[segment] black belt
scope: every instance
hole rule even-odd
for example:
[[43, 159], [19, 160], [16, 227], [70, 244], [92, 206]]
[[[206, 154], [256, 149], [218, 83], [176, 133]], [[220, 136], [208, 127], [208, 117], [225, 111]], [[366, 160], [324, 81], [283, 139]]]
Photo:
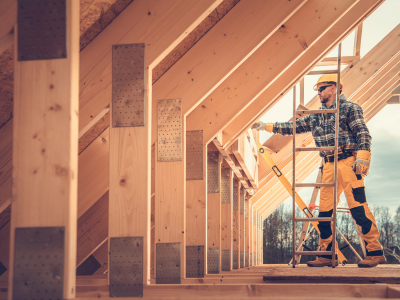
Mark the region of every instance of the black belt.
[[[338, 154], [338, 161], [353, 156], [352, 152], [343, 152]], [[330, 162], [334, 162], [334, 155], [332, 155], [324, 157], [324, 159], [325, 163]]]

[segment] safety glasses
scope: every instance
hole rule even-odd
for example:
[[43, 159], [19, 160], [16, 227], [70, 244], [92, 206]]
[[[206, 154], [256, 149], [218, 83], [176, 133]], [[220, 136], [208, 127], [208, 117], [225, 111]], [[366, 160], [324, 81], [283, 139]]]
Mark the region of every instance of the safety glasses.
[[322, 86], [317, 89], [318, 92], [322, 92], [323, 91], [328, 87], [332, 86], [333, 85], [328, 85], [326, 86]]

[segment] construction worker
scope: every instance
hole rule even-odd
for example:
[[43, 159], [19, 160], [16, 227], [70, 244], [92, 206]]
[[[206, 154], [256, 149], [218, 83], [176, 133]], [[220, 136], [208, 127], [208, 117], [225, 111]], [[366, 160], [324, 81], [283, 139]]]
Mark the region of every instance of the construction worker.
[[[373, 267], [386, 262], [379, 239], [379, 233], [375, 219], [368, 206], [366, 199], [364, 181], [363, 177], [367, 175], [369, 170], [371, 157], [371, 137], [364, 120], [362, 107], [349, 101], [341, 92], [344, 85], [340, 81], [339, 145], [338, 162], [338, 204], [340, 194], [344, 191], [351, 214], [358, 225], [362, 227], [362, 236], [366, 246], [367, 257], [363, 260], [358, 262], [358, 267]], [[335, 113], [322, 113], [320, 114], [311, 114], [296, 120], [296, 133], [312, 132], [315, 143], [317, 147], [335, 146]], [[317, 92], [322, 105], [320, 109], [336, 109], [336, 97], [337, 75], [333, 74], [322, 75], [314, 87]], [[293, 135], [293, 122], [264, 123], [259, 121], [252, 125], [252, 129], [263, 130], [280, 135]], [[319, 217], [332, 217], [333, 209], [333, 187], [321, 187]], [[322, 251], [330, 251], [332, 246], [332, 233], [331, 222], [321, 221], [318, 226], [320, 233], [319, 245]], [[320, 155], [325, 161], [322, 180], [325, 183], [334, 181], [334, 151], [320, 151]], [[332, 255], [321, 255], [314, 261], [310, 261], [306, 264], [311, 267], [332, 266]]]

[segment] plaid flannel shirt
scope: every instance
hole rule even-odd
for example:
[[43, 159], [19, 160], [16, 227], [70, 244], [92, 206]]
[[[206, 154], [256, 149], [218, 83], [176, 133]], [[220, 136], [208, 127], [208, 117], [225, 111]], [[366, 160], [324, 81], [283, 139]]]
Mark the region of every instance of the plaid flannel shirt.
[[[357, 104], [348, 101], [344, 95], [340, 95], [340, 101], [339, 124], [339, 151], [353, 151], [364, 150], [371, 151], [371, 142], [372, 138], [366, 125], [364, 120], [362, 108]], [[335, 146], [335, 113], [322, 113], [320, 114], [311, 114], [296, 120], [296, 133], [301, 133], [312, 132], [315, 143], [317, 147], [322, 147]], [[283, 135], [293, 135], [293, 122], [276, 122], [273, 127], [273, 132]], [[332, 155], [335, 151], [320, 151], [320, 156], [325, 156]], [[330, 110], [336, 108], [336, 102], [329, 107]], [[321, 109], [327, 109], [323, 102]]]

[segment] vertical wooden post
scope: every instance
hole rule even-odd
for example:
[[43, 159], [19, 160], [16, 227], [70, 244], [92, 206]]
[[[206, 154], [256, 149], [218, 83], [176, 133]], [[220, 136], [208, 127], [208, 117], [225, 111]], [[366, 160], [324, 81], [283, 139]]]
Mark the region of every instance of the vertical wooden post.
[[[13, 150], [13, 180], [10, 255], [9, 290], [8, 299], [13, 299], [13, 289], [30, 288], [30, 284], [34, 285], [39, 275], [35, 273], [25, 284], [16, 278], [21, 277], [21, 273], [28, 273], [29, 264], [38, 263], [37, 271], [47, 264], [41, 260], [40, 254], [46, 253], [42, 249], [48, 247], [36, 237], [43, 233], [44, 227], [60, 228], [58, 232], [63, 236], [59, 245], [64, 256], [63, 274], [49, 274], [54, 280], [52, 288], [58, 284], [63, 287], [63, 297], [67, 299], [75, 298], [76, 249], [77, 235], [77, 188], [78, 160], [79, 70], [79, 1], [68, 1], [59, 8], [50, 4], [45, 13], [47, 18], [57, 18], [60, 22], [57, 26], [66, 30], [52, 28], [58, 39], [57, 43], [50, 37], [37, 33], [34, 41], [28, 43], [18, 36], [28, 27], [20, 21], [29, 22], [21, 18], [15, 35], [14, 76], [14, 117]], [[34, 252], [36, 247], [28, 248], [33, 258], [26, 262], [25, 268], [16, 266], [23, 256], [14, 256], [15, 243], [19, 243], [21, 228], [37, 228], [31, 237], [42, 252]], [[65, 44], [65, 48], [54, 59], [56, 50], [46, 48], [53, 43]], [[33, 14], [37, 7], [30, 7], [27, 3], [19, 5], [22, 14]], [[35, 29], [39, 32], [45, 21], [37, 26], [33, 25], [29, 28], [31, 37]], [[33, 289], [41, 289], [38, 285]], [[36, 44], [36, 38], [41, 41]]]
[[221, 168], [221, 271], [231, 271], [232, 267], [232, 217], [233, 209], [232, 211], [233, 179], [233, 172], [226, 160], [223, 160]]
[[[207, 209], [207, 183], [206, 179], [207, 161], [207, 146], [204, 146], [202, 141], [201, 146], [203, 150], [200, 164], [202, 167], [202, 178], [197, 178], [194, 169], [196, 162], [192, 162], [187, 154], [186, 203], [186, 245], [187, 249], [186, 254], [186, 278], [203, 277], [206, 271], [205, 266], [207, 249], [206, 244]], [[190, 148], [196, 152], [199, 150], [196, 145], [189, 144], [190, 140], [188, 136], [187, 153], [188, 153]], [[194, 176], [188, 176], [193, 173]]]
[[[143, 79], [139, 78], [139, 81], [132, 84], [133, 85], [138, 84], [144, 87], [144, 105], [143, 109], [144, 119], [143, 126], [131, 127], [117, 127], [116, 121], [110, 116], [110, 144], [109, 167], [109, 248], [110, 250], [110, 239], [132, 237], [142, 238], [142, 245], [139, 243], [141, 250], [134, 250], [137, 255], [142, 251], [143, 259], [143, 284], [150, 284], [150, 229], [151, 197], [151, 125], [152, 107], [151, 103], [152, 95], [152, 74], [151, 69], [143, 64], [144, 68]], [[112, 116], [114, 112], [113, 105], [110, 106]], [[110, 268], [108, 273], [112, 276]], [[144, 47], [144, 55], [147, 53]], [[113, 62], [113, 68], [115, 68], [115, 62]], [[116, 45], [112, 47], [121, 47]]]
[[253, 242], [254, 238], [253, 233], [253, 211], [252, 200], [249, 199], [249, 218], [248, 216], [249, 222], [249, 266], [253, 266]]
[[250, 229], [249, 214], [249, 210], [250, 206], [249, 205], [249, 201], [248, 196], [245, 196], [244, 206], [245, 210], [244, 212], [245, 214], [245, 226], [244, 224], [245, 230], [245, 241], [244, 254], [245, 262], [244, 266], [247, 267], [249, 267], [250, 257], [249, 253], [250, 249]]
[[221, 198], [220, 196], [221, 186], [220, 182], [221, 156], [217, 148], [213, 143], [208, 143], [207, 162], [207, 274], [218, 274], [220, 270], [220, 250], [221, 228]]
[[232, 258], [233, 256], [232, 265], [232, 269], [239, 269], [240, 259], [240, 222], [239, 207], [240, 199], [239, 201], [240, 193], [240, 187], [241, 183], [237, 178], [233, 178], [233, 194], [232, 205], [233, 209], [232, 224]]
[[[156, 283], [167, 282], [163, 280], [171, 277], [171, 271], [175, 272], [173, 266], [179, 260], [176, 256], [180, 256], [180, 262], [178, 262], [180, 269], [180, 278], [176, 275], [172, 276], [173, 280], [168, 283], [180, 283], [180, 279], [186, 276], [186, 169], [182, 161], [185, 161], [186, 151], [186, 138], [184, 122], [184, 118], [182, 115], [182, 99], [171, 99], [169, 100], [158, 100], [157, 112], [158, 124], [158, 132], [163, 138], [158, 139], [156, 143], [155, 172], [155, 244], [155, 269]], [[175, 150], [170, 151], [169, 147], [176, 149], [180, 148], [180, 155], [176, 156]], [[174, 155], [173, 160], [168, 158], [169, 155]], [[165, 266], [166, 264], [171, 264], [171, 268]], [[170, 255], [174, 256], [173, 264]], [[160, 130], [165, 130], [162, 134]], [[173, 129], [167, 130], [173, 126]], [[168, 133], [172, 134], [167, 137]]]
[[264, 264], [263, 256], [264, 250], [263, 252], [264, 246], [264, 238], [263, 227], [264, 229], [263, 225], [264, 221], [263, 216], [260, 216], [260, 239], [261, 243], [260, 250], [261, 254], [260, 255], [260, 264]]
[[239, 243], [240, 247], [239, 251], [240, 261], [239, 267], [244, 269], [245, 263], [245, 212], [245, 196], [246, 192], [244, 187], [242, 185], [240, 188], [239, 206], [240, 216], [240, 239]]

